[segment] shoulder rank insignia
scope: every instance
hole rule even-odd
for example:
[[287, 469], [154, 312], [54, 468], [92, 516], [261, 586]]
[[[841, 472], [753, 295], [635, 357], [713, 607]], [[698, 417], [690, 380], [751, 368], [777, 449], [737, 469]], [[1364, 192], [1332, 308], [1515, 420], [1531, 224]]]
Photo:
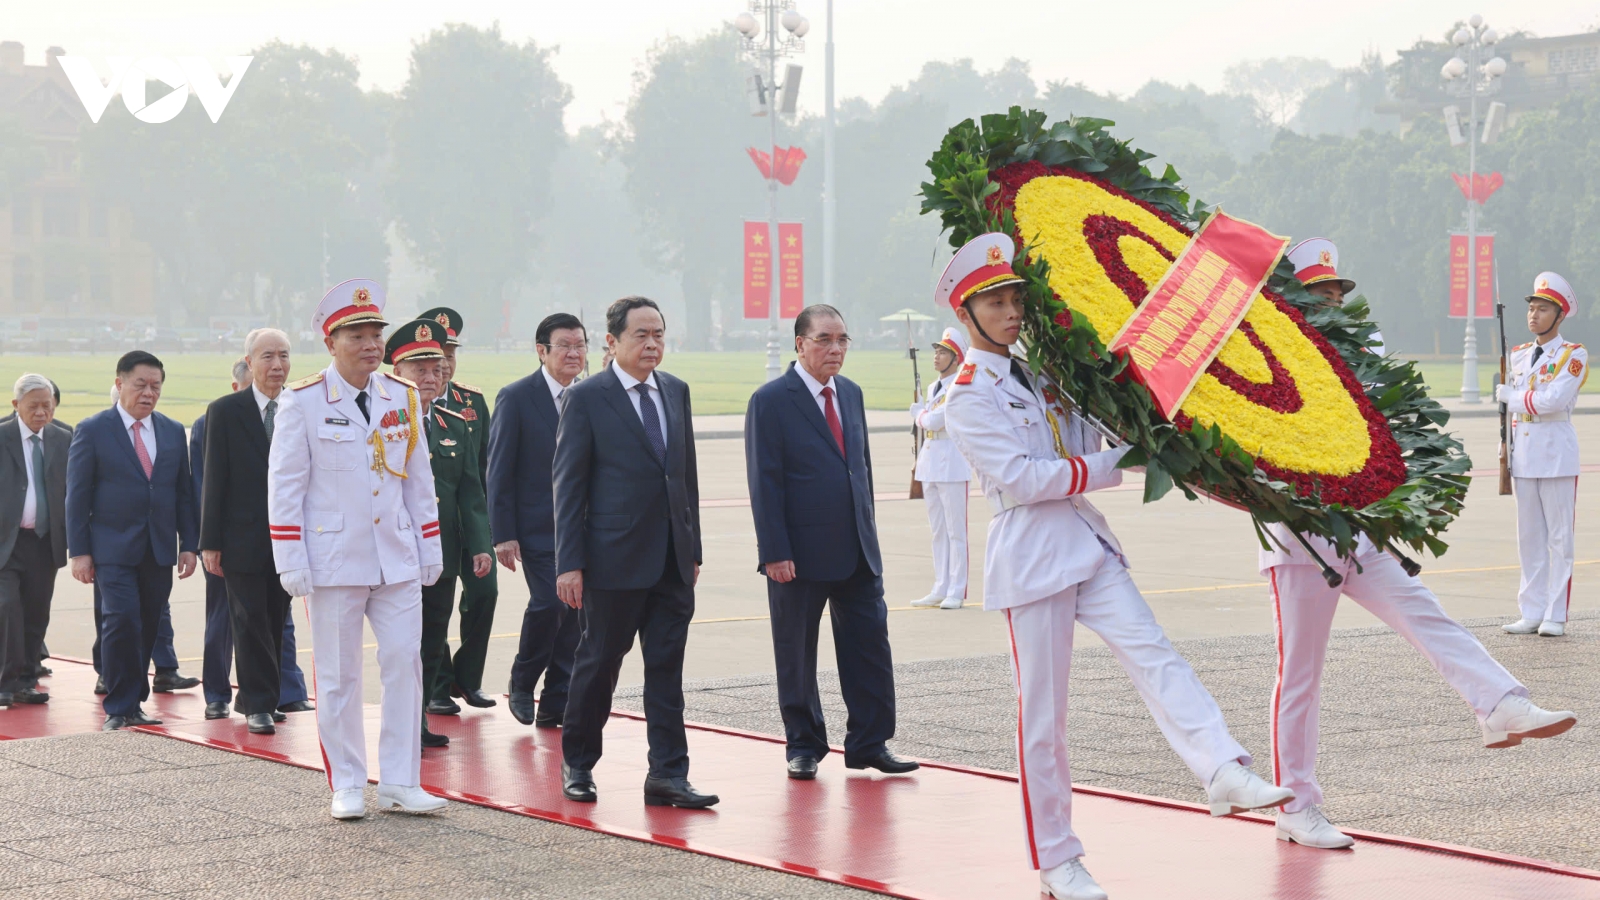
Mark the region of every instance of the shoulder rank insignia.
[[1573, 349], [1584, 349], [1582, 344], [1574, 342], [1569, 342], [1568, 346]]
[[1512, 352], [1520, 351], [1532, 346], [1533, 342], [1529, 342], [1514, 347]]
[[435, 404], [434, 410], [458, 419], [466, 419], [466, 417], [463, 413], [441, 406]]
[[480, 388], [460, 382], [453, 382], [453, 385], [463, 391], [474, 394], [483, 395], [484, 393]]
[[325, 372], [319, 372], [314, 375], [292, 382], [287, 386], [292, 390], [301, 390], [319, 383], [324, 380]]
[[972, 382], [976, 369], [976, 363], [966, 363], [962, 367], [953, 384], [960, 385], [967, 385]]
[[415, 383], [396, 374], [390, 373], [389, 377], [395, 381], [409, 388], [414, 389], [416, 388]]

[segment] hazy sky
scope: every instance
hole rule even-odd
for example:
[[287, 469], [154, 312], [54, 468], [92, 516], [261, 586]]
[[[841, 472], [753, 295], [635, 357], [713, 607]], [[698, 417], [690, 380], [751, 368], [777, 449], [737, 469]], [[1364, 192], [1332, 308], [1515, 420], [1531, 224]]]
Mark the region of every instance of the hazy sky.
[[[1140, 4], [1033, 0], [987, 3], [964, 0], [835, 0], [836, 91], [839, 98], [859, 96], [876, 101], [892, 86], [912, 79], [926, 60], [971, 57], [981, 69], [993, 68], [1012, 55], [1031, 62], [1036, 80], [1077, 80], [1096, 90], [1129, 93], [1152, 78], [1218, 90], [1226, 67], [1239, 61], [1289, 55], [1319, 56], [1342, 66], [1357, 63], [1365, 50], [1379, 50], [1387, 60], [1420, 37], [1439, 37], [1452, 22], [1477, 12], [1501, 30], [1523, 28], [1547, 36], [1600, 27], [1600, 5], [1593, 0], [1501, 0], [1477, 3], [1439, 0], [1350, 0], [1341, 4], [1253, 0], [1146, 0]], [[0, 39], [22, 41], [30, 64], [41, 63], [47, 45], [88, 56], [201, 55], [213, 58], [241, 54], [268, 38], [338, 48], [358, 58], [365, 84], [392, 90], [405, 82], [411, 42], [446, 22], [500, 23], [508, 38], [560, 46], [554, 66], [575, 92], [567, 113], [568, 129], [622, 116], [635, 73], [651, 45], [668, 34], [693, 38], [744, 10], [741, 0], [588, 0], [461, 0], [449, 3], [358, 0], [1, 0]], [[803, 56], [802, 105], [816, 111], [822, 103], [825, 0], [795, 0], [813, 25]]]

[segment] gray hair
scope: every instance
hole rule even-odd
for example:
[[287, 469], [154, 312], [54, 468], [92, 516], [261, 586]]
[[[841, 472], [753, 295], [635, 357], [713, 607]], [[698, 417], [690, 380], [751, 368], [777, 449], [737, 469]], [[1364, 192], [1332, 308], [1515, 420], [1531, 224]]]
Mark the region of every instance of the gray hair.
[[292, 346], [288, 335], [283, 331], [276, 328], [265, 327], [252, 330], [244, 338], [244, 352], [246, 357], [251, 356], [256, 345], [262, 337], [275, 336], [282, 340], [286, 346]]
[[252, 380], [248, 357], [239, 359], [235, 362], [232, 368], [232, 382], [242, 387], [250, 384]]
[[32, 373], [25, 373], [14, 383], [14, 400], [21, 400], [24, 395], [35, 390], [44, 390], [53, 394], [54, 389], [51, 381], [43, 375]]

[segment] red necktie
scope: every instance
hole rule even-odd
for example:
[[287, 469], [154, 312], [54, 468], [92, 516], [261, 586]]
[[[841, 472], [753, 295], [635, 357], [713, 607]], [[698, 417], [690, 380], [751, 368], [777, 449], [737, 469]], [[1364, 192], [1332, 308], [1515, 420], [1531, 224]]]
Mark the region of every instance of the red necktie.
[[833, 389], [829, 386], [824, 386], [821, 391], [825, 406], [825, 418], [838, 446], [842, 456], [846, 455], [845, 445], [842, 425], [833, 402]]
[[144, 423], [137, 421], [132, 424], [134, 449], [148, 481], [153, 476], [153, 464], [147, 449], [140, 434]]

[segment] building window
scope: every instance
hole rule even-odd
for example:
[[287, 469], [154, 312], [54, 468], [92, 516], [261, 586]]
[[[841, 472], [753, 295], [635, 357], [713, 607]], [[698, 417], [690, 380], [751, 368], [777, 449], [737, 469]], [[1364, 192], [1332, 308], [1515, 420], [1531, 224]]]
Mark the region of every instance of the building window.
[[45, 236], [64, 237], [78, 237], [78, 204], [76, 196], [66, 193], [50, 193], [43, 196], [43, 232]]
[[1571, 47], [1560, 50], [1552, 50], [1547, 53], [1548, 70], [1552, 74], [1558, 74], [1595, 71], [1600, 68], [1600, 46], [1588, 46], [1586, 47]]

